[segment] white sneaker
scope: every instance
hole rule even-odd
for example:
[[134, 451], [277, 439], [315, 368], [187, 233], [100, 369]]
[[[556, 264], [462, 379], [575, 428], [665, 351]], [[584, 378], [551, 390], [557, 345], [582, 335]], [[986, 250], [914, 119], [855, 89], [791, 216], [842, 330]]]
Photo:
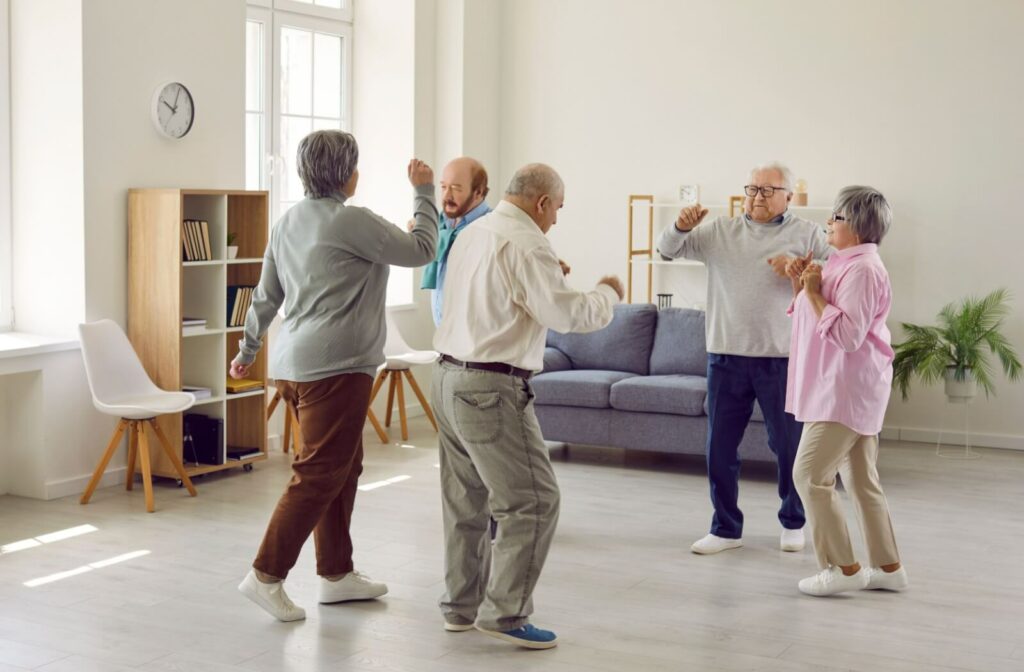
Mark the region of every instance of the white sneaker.
[[455, 623], [447, 621], [444, 624], [444, 630], [450, 632], [463, 632], [475, 629], [474, 623]]
[[882, 590], [899, 592], [906, 589], [909, 584], [908, 576], [905, 568], [901, 566], [899, 569], [893, 572], [886, 572], [880, 568], [875, 567], [866, 569], [868, 576], [868, 582], [865, 588], [867, 590]]
[[304, 609], [295, 605], [289, 598], [284, 589], [283, 582], [269, 583], [260, 582], [257, 578], [254, 571], [251, 569], [238, 587], [240, 592], [275, 618], [283, 622], [302, 620], [306, 617]]
[[791, 552], [795, 552], [803, 550], [805, 546], [805, 536], [802, 528], [794, 529], [783, 528], [780, 538], [780, 547], [782, 551]]
[[713, 534], [709, 534], [692, 544], [691, 551], [696, 554], [705, 555], [715, 554], [727, 550], [742, 547], [742, 539], [735, 539], [719, 537]]
[[832, 566], [811, 577], [799, 581], [798, 588], [804, 594], [815, 596], [827, 596], [847, 591], [864, 589], [868, 583], [868, 573], [863, 569], [852, 575], [846, 576], [838, 566]]
[[337, 581], [331, 581], [321, 577], [318, 598], [319, 603], [324, 604], [358, 600], [369, 600], [384, 596], [388, 591], [387, 586], [383, 583], [374, 582], [367, 576], [357, 571], [353, 570]]

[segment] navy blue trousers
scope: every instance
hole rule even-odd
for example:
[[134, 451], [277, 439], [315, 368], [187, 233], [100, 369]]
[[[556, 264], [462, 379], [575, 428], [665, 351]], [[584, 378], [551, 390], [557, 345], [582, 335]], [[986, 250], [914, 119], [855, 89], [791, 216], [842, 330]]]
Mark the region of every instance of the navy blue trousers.
[[793, 467], [803, 425], [785, 411], [788, 358], [760, 357], [708, 354], [708, 436], [706, 452], [711, 498], [714, 510], [710, 533], [727, 538], [741, 538], [743, 526], [743, 514], [738, 505], [740, 462], [738, 448], [752, 414], [755, 398], [762, 409], [767, 430], [769, 447], [776, 457], [778, 466], [778, 493], [782, 503], [777, 516], [784, 528], [797, 529], [804, 526], [805, 517], [802, 503], [793, 484]]

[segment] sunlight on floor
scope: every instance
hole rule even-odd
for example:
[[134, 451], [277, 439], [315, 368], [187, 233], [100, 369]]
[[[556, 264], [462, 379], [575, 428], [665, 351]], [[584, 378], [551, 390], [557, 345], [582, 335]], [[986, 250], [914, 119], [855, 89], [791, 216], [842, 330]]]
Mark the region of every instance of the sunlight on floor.
[[389, 479], [373, 482], [358, 486], [358, 490], [363, 491], [367, 491], [372, 490], [410, 479], [412, 477], [408, 475], [401, 475]]
[[67, 578], [120, 563], [150, 554], [150, 550], [138, 550], [78, 567], [73, 569], [30, 580], [22, 584], [27, 587], [35, 587], [58, 581]]
[[28, 549], [40, 546], [45, 544], [63, 540], [98, 531], [98, 528], [88, 524], [78, 526], [50, 533], [45, 534], [32, 538], [13, 542], [0, 546], [0, 555]]

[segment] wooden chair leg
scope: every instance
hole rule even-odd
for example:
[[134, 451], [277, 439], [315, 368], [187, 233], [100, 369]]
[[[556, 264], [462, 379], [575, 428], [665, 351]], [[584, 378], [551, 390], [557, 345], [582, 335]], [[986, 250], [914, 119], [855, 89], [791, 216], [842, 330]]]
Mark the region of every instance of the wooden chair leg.
[[412, 389], [425, 412], [425, 413], [436, 432], [438, 431], [438, 427], [430, 405], [425, 398], [412, 373], [411, 370], [405, 370], [405, 375]]
[[367, 417], [377, 434], [383, 444], [389, 443], [389, 437], [379, 422], [371, 408], [367, 408]]
[[166, 436], [154, 418], [148, 420], [159, 442], [191, 496], [197, 496], [197, 492], [183, 465], [181, 458], [176, 454]]
[[387, 409], [385, 419], [385, 427], [390, 427], [391, 423], [393, 406], [397, 379], [394, 372], [389, 371], [388, 374], [390, 378], [387, 405]]
[[389, 371], [386, 368], [381, 370], [376, 379], [372, 388], [369, 403], [372, 404], [384, 382], [388, 377]]
[[131, 421], [133, 431], [138, 433], [139, 449], [139, 454], [142, 470], [142, 476], [145, 495], [146, 508], [147, 512], [154, 512], [155, 508], [154, 503], [152, 478], [151, 463], [148, 440], [140, 421]]
[[120, 419], [106, 450], [91, 478], [84, 493], [80, 499], [80, 504], [84, 505], [88, 503], [98, 484], [109, 462], [119, 445], [121, 439], [128, 423], [125, 419]]
[[133, 432], [129, 432], [129, 447], [127, 467], [126, 478], [126, 491], [133, 491], [134, 477], [138, 450], [137, 435]]
[[282, 449], [285, 454], [289, 452], [292, 430], [292, 412], [286, 401], [286, 405], [284, 421], [284, 428], [282, 438]]
[[275, 393], [268, 405], [267, 412], [266, 414], [268, 419], [272, 416], [278, 404], [282, 398], [280, 392], [275, 389]]
[[394, 374], [397, 380], [397, 394], [400, 420], [401, 430], [401, 436], [403, 441], [408, 441], [408, 432], [404, 391], [404, 386], [402, 379], [401, 371], [395, 371]]

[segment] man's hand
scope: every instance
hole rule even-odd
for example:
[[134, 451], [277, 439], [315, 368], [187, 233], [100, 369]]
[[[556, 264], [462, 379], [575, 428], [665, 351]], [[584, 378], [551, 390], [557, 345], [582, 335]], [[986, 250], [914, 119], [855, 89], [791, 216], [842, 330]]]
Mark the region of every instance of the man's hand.
[[434, 180], [434, 176], [432, 168], [424, 162], [414, 158], [410, 162], [408, 166], [408, 174], [409, 180], [413, 187], [416, 187], [427, 184], [432, 184]]
[[233, 379], [242, 379], [247, 377], [252, 364], [247, 365], [232, 361], [229, 374]]
[[611, 275], [602, 277], [598, 282], [598, 285], [604, 284], [612, 288], [617, 294], [620, 300], [622, 300], [625, 294], [621, 280], [617, 276]]
[[796, 259], [783, 255], [779, 255], [767, 259], [767, 263], [771, 266], [776, 275], [780, 277], [787, 277], [787, 267], [790, 262]]
[[698, 226], [708, 213], [708, 209], [702, 207], [699, 203], [695, 205], [683, 208], [680, 213], [675, 224], [678, 231], [687, 232]]
[[412, 218], [408, 220], [406, 227], [408, 232], [412, 232], [415, 226], [416, 222], [414, 218]]
[[804, 290], [810, 294], [820, 294], [822, 267], [814, 263], [810, 263], [799, 277]]
[[559, 259], [558, 262], [564, 277], [567, 276], [571, 271], [571, 267], [563, 260]]
[[803, 272], [812, 261], [813, 257], [813, 251], [809, 251], [807, 255], [803, 257], [787, 258], [787, 262], [785, 266], [785, 276], [798, 281]]

